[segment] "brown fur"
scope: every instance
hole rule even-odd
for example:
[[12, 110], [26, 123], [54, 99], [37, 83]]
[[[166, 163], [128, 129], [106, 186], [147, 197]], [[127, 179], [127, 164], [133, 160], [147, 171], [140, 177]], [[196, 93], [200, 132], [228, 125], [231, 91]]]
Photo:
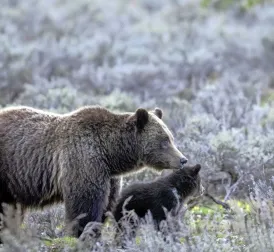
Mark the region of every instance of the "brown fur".
[[87, 223], [91, 221], [101, 222], [105, 211], [111, 207], [119, 189], [119, 176], [128, 173], [139, 170], [146, 166], [161, 170], [167, 167], [175, 169], [180, 169], [183, 155], [175, 146], [172, 135], [162, 120], [162, 111], [158, 109], [149, 112], [144, 109], [139, 109], [134, 113], [115, 114], [101, 107], [85, 107], [64, 115], [49, 113], [27, 107], [13, 107], [0, 110], [0, 213], [3, 211], [1, 203], [15, 204], [19, 203], [24, 207], [40, 207], [59, 202], [65, 202], [67, 224], [71, 224], [80, 214], [86, 214], [76, 225], [68, 225], [70, 235], [79, 236]]

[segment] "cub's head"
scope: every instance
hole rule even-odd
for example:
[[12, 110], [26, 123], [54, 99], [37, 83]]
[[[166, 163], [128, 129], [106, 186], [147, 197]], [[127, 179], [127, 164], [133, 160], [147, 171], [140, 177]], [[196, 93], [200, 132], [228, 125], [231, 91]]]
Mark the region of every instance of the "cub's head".
[[186, 174], [184, 177], [184, 178], [186, 185], [188, 185], [190, 189], [189, 195], [187, 195], [187, 199], [189, 200], [200, 197], [201, 196], [204, 194], [205, 189], [202, 184], [201, 181], [200, 175], [201, 165], [199, 164], [195, 164], [197, 165], [185, 167], [185, 170]]
[[162, 110], [158, 108], [152, 111], [148, 111], [144, 109], [140, 108], [133, 114], [129, 117], [127, 122], [134, 126], [136, 131], [136, 135], [137, 145], [139, 156], [139, 161], [142, 166], [147, 166], [153, 168], [157, 170], [170, 169], [181, 169], [187, 163], [187, 159], [176, 147], [174, 142], [174, 138], [172, 134], [166, 125], [162, 120], [163, 114]]
[[173, 185], [177, 188], [177, 190], [182, 192], [181, 195], [184, 201], [185, 202], [199, 197], [203, 195], [205, 190], [203, 186], [202, 187], [201, 179], [199, 173], [201, 169], [201, 164], [197, 164], [193, 166], [185, 166], [183, 169], [179, 170], [173, 172], [169, 170], [164, 170], [161, 175], [162, 176], [167, 178], [171, 183]]

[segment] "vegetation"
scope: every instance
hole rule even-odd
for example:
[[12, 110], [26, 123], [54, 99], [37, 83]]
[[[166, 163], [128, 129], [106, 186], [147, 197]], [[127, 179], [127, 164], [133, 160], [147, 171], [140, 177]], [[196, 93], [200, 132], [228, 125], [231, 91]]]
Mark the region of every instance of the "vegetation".
[[[21, 229], [2, 235], [8, 245], [0, 247], [0, 251], [197, 251], [272, 251], [274, 246], [273, 227], [274, 123], [273, 96], [274, 90], [274, 31], [273, 20], [274, 6], [272, 1], [186, 0], [167, 1], [163, 0], [131, 0], [127, 1], [85, 0], [74, 1], [62, 0], [1, 0], [0, 13], [0, 107], [15, 105], [26, 105], [57, 112], [64, 113], [87, 104], [100, 104], [116, 111], [133, 111], [138, 107], [153, 108], [157, 106], [163, 109], [165, 121], [172, 130], [179, 148], [189, 159], [191, 164], [202, 163], [202, 179], [208, 193], [216, 199], [229, 204], [231, 209], [225, 209], [206, 196], [190, 210], [183, 212], [175, 223], [171, 220], [163, 224], [163, 234], [153, 230], [149, 220], [142, 225], [135, 241], [127, 240], [127, 248], [122, 249], [114, 238], [115, 224], [110, 220], [104, 225], [101, 238], [89, 237], [84, 243], [69, 237], [64, 237], [64, 210], [62, 205], [28, 213]], [[158, 175], [149, 170], [124, 178], [124, 186], [136, 180], [149, 180]]]

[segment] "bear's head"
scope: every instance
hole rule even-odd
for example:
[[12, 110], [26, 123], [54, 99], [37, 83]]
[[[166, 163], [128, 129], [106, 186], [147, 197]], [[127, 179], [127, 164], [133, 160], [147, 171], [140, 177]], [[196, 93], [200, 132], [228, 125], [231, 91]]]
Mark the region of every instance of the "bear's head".
[[184, 169], [174, 171], [168, 170], [163, 170], [161, 174], [161, 177], [166, 177], [176, 188], [180, 188], [182, 192], [185, 195], [181, 195], [183, 198], [185, 203], [186, 203], [196, 198], [198, 198], [204, 194], [205, 190], [201, 182], [200, 174], [199, 173], [201, 169], [201, 165], [199, 164], [195, 164], [197, 165], [189, 166], [185, 166]]
[[162, 120], [163, 114], [162, 110], [158, 108], [152, 111], [148, 111], [144, 109], [138, 108], [135, 113], [131, 115], [128, 119], [128, 123], [134, 125], [139, 158], [139, 162], [140, 166], [147, 166], [153, 168], [157, 170], [170, 169], [181, 169], [187, 163], [187, 159], [176, 147], [174, 142], [174, 138], [172, 134], [166, 125]]

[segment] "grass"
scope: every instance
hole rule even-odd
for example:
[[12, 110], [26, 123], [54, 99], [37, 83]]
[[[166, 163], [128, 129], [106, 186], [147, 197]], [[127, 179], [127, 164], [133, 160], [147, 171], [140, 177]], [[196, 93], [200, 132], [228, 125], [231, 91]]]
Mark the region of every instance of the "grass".
[[[115, 228], [111, 218], [108, 218], [102, 229], [102, 237], [89, 239], [83, 242], [75, 238], [61, 235], [52, 238], [42, 234], [50, 231], [47, 225], [37, 233], [33, 232], [32, 227], [27, 220], [20, 228], [20, 238], [15, 239], [11, 237], [8, 238], [9, 243], [7, 249], [11, 250], [0, 250], [1, 251], [10, 251], [17, 247], [28, 248], [21, 251], [48, 251], [52, 252], [63, 251], [113, 251], [113, 249], [124, 251], [153, 251], [153, 248], [165, 251], [167, 251], [169, 245], [173, 248], [169, 251], [175, 251], [179, 249], [191, 249], [191, 251], [235, 251], [255, 251], [261, 246], [263, 246], [264, 251], [272, 251], [268, 249], [274, 244], [274, 237], [269, 233], [274, 219], [274, 209], [270, 201], [254, 199], [244, 200], [232, 199], [226, 202], [230, 205], [230, 209], [225, 209], [220, 205], [209, 203], [200, 203], [184, 213], [174, 224], [169, 218], [167, 222], [169, 229], [168, 233], [159, 233], [153, 229], [149, 219], [138, 229], [136, 238], [132, 241], [127, 241], [127, 249], [122, 249], [114, 238], [115, 234]], [[62, 219], [56, 218], [61, 213], [56, 214], [51, 208], [51, 218], [55, 219], [56, 226], [51, 228], [64, 229], [64, 224]], [[37, 213], [29, 213], [29, 215], [37, 215]], [[37, 225], [42, 224], [38, 222]]]
[[[243, 227], [245, 219], [242, 217], [249, 215], [253, 220], [257, 216], [250, 202], [242, 200], [231, 200], [227, 202], [231, 206], [231, 210], [227, 210], [220, 206], [215, 204], [201, 205], [197, 205], [190, 210], [186, 212], [183, 221], [188, 229], [188, 234], [184, 237], [177, 237], [179, 241], [184, 246], [189, 238], [194, 239], [204, 235], [205, 233], [213, 239], [216, 239], [216, 243], [222, 244], [223, 240], [227, 240], [232, 246], [245, 247], [245, 233], [242, 234], [240, 226]], [[58, 251], [63, 251], [63, 249], [76, 250], [79, 245], [78, 240], [73, 237], [64, 236], [62, 237], [51, 239], [42, 239], [43, 243], [47, 249], [47, 251], [57, 252]], [[135, 238], [135, 244], [137, 247], [142, 245], [146, 242], [142, 234]], [[104, 226], [108, 229], [112, 224], [108, 218]], [[63, 224], [61, 223], [58, 228], [64, 228]]]
[[62, 249], [66, 247], [71, 248], [71, 249], [76, 248], [78, 240], [77, 239], [73, 237], [66, 236], [62, 238], [57, 238], [50, 240], [45, 240], [43, 241], [46, 246], [47, 246], [49, 250], [53, 252], [56, 251], [60, 251], [60, 249]]

